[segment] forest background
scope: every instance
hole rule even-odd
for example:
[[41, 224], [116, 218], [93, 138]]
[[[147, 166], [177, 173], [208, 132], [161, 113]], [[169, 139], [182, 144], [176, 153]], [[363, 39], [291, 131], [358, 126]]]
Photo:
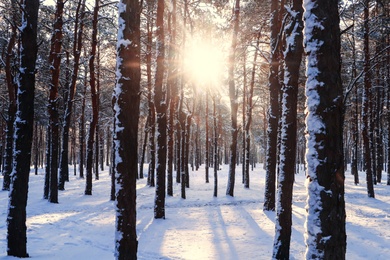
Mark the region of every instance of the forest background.
[[[244, 1], [232, 11], [233, 3], [223, 1], [205, 2], [178, 1], [168, 5], [164, 21], [167, 56], [175, 52], [174, 62], [167, 63], [166, 85], [161, 93], [156, 91], [154, 72], [158, 66], [159, 49], [156, 26], [157, 2], [146, 1], [142, 3], [140, 40], [141, 44], [141, 73], [139, 136], [139, 178], [143, 178], [143, 164], [148, 162], [148, 184], [154, 187], [159, 134], [154, 123], [161, 113], [159, 99], [169, 100], [170, 115], [168, 125], [168, 167], [168, 196], [173, 180], [174, 166], [183, 166], [175, 180], [182, 183], [181, 196], [185, 199], [185, 191], [190, 185], [189, 167], [196, 169], [206, 164], [205, 182], [207, 178], [209, 165], [216, 171], [219, 164], [229, 164], [234, 156], [234, 165], [242, 164], [242, 175], [239, 179], [246, 187], [250, 187], [249, 168], [260, 162], [265, 164], [270, 147], [268, 140], [269, 113], [272, 105], [279, 103], [272, 95], [279, 92], [269, 88], [269, 70], [271, 53], [281, 53], [285, 42], [287, 24], [292, 18], [288, 1], [280, 6], [278, 43], [277, 48], [270, 51], [270, 19], [271, 1]], [[99, 179], [99, 173], [112, 159], [112, 131], [113, 125], [112, 96], [116, 75], [117, 21], [117, 2], [80, 0], [65, 2], [43, 2], [39, 10], [36, 76], [34, 130], [32, 152], [32, 163], [36, 169], [46, 166], [46, 185], [42, 195], [51, 202], [58, 203], [57, 189], [63, 190], [69, 178], [69, 164], [77, 165], [75, 174], [81, 177], [86, 173], [86, 194], [92, 194], [92, 175]], [[339, 3], [344, 116], [344, 162], [351, 165], [351, 171], [358, 183], [358, 170], [367, 171], [367, 193], [374, 198], [374, 184], [382, 182], [382, 171], [388, 171], [386, 184], [390, 184], [389, 155], [390, 145], [389, 130], [390, 114], [388, 110], [390, 97], [389, 5], [388, 1], [347, 1]], [[1, 61], [0, 66], [1, 87], [0, 91], [2, 119], [0, 123], [1, 167], [4, 176], [3, 189], [9, 190], [12, 159], [13, 127], [15, 118], [17, 85], [16, 77], [20, 61], [18, 57], [18, 33], [22, 25], [17, 1], [1, 1], [0, 40]], [[302, 61], [298, 87], [296, 153], [296, 165], [305, 164], [305, 69]], [[233, 196], [235, 175], [231, 171], [226, 193]], [[175, 75], [175, 87], [171, 87], [171, 75]], [[273, 112], [282, 113], [278, 106]], [[281, 75], [273, 77], [282, 82]], [[231, 150], [232, 142], [238, 150]], [[269, 210], [275, 210], [272, 201]]]

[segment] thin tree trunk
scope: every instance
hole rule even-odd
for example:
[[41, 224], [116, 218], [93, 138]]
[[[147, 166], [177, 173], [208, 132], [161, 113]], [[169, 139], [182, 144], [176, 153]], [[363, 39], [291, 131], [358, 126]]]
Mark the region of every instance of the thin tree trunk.
[[214, 128], [213, 126], [214, 132], [214, 150], [213, 154], [214, 158], [214, 191], [213, 196], [216, 197], [217, 197], [218, 191], [218, 170], [219, 166], [218, 159], [218, 131], [217, 118], [216, 101], [216, 97], [213, 97], [213, 120]]
[[256, 65], [258, 54], [258, 49], [260, 42], [261, 31], [260, 30], [257, 36], [256, 47], [255, 53], [253, 58], [253, 62], [251, 74], [251, 78], [248, 98], [246, 111], [247, 117], [246, 115], [247, 120], [245, 124], [245, 135], [244, 133], [245, 139], [245, 146], [244, 144], [245, 149], [244, 156], [245, 154], [245, 159], [242, 163], [245, 164], [244, 170], [245, 168], [244, 179], [244, 187], [249, 189], [250, 183], [249, 169], [250, 157], [251, 153], [250, 152], [251, 144], [250, 131], [252, 120], [253, 99], [254, 85], [255, 85]]
[[270, 45], [271, 52], [270, 63], [270, 70], [268, 80], [268, 84], [270, 96], [270, 103], [268, 116], [267, 140], [265, 170], [266, 170], [265, 189], [265, 195], [263, 209], [266, 211], [275, 211], [275, 191], [276, 173], [277, 151], [277, 144], [279, 112], [279, 100], [280, 84], [278, 76], [279, 74], [279, 62], [278, 62], [280, 54], [279, 32], [281, 27], [281, 13], [284, 7], [284, 0], [280, 1], [280, 8], [278, 0], [272, 0], [271, 5], [271, 13], [270, 24], [271, 28]]
[[209, 90], [207, 90], [206, 93], [206, 98], [205, 102], [206, 102], [205, 121], [205, 137], [206, 140], [205, 145], [205, 182], [208, 183], [209, 183], [209, 122], [208, 118], [209, 114], [209, 104], [208, 106], [209, 100]]
[[227, 186], [226, 195], [234, 196], [235, 174], [237, 155], [237, 141], [238, 137], [237, 118], [238, 104], [237, 100], [237, 96], [234, 79], [234, 73], [235, 55], [237, 43], [237, 37], [239, 29], [240, 0], [235, 1], [233, 24], [233, 34], [229, 59], [228, 79], [229, 85], [229, 92], [231, 111], [231, 131], [232, 139], [230, 147], [230, 157], [228, 178], [228, 182]]
[[[35, 175], [38, 175], [38, 169], [39, 151], [39, 147], [40, 143], [39, 142], [39, 137], [38, 124], [39, 123], [35, 122], [34, 127], [34, 145], [33, 143], [34, 151], [34, 171]], [[0, 152], [0, 157], [1, 155], [1, 150]], [[2, 148], [1, 146], [0, 149]], [[0, 168], [1, 170], [1, 165]], [[0, 158], [2, 158], [1, 156]]]
[[[3, 183], [2, 190], [10, 190], [11, 179], [12, 165], [13, 154], [14, 134], [14, 124], [16, 113], [16, 101], [17, 85], [14, 78], [12, 74], [12, 67], [13, 49], [15, 45], [17, 34], [17, 29], [16, 25], [12, 25], [10, 38], [8, 42], [7, 48], [7, 52], [5, 60], [5, 71], [6, 81], [8, 93], [9, 102], [8, 107], [8, 116], [6, 122], [6, 127], [5, 134], [6, 132], [5, 153], [4, 158]], [[17, 13], [17, 4], [15, 0], [11, 2], [12, 15], [16, 23]]]
[[50, 163], [51, 151], [50, 146], [51, 148], [51, 138], [50, 129], [49, 131], [50, 126], [47, 126], [47, 130], [46, 143], [47, 143], [46, 148], [46, 159], [45, 174], [44, 189], [44, 193], [43, 197], [44, 199], [48, 199], [49, 198], [50, 184], [50, 169], [51, 165]]
[[363, 122], [362, 136], [364, 148], [364, 159], [365, 163], [366, 177], [368, 197], [374, 198], [375, 196], [373, 184], [373, 175], [371, 161], [371, 157], [370, 136], [371, 128], [369, 124], [369, 105], [371, 98], [371, 89], [370, 66], [369, 43], [369, 26], [368, 22], [369, 16], [369, 0], [365, 0], [364, 5], [364, 88], [362, 104], [362, 108], [363, 112], [362, 116]]
[[155, 94], [154, 99], [156, 111], [157, 133], [157, 156], [156, 179], [156, 191], [154, 212], [154, 216], [156, 219], [165, 218], [165, 199], [166, 177], [166, 171], [167, 139], [166, 135], [167, 121], [166, 112], [167, 114], [166, 91], [163, 86], [164, 75], [165, 71], [164, 64], [165, 47], [164, 30], [164, 24], [163, 20], [164, 16], [164, 6], [165, 4], [163, 0], [157, 0], [157, 7], [156, 29], [157, 53], [156, 70], [155, 79]]
[[[243, 93], [242, 114], [242, 124], [245, 128], [246, 123], [247, 97], [247, 79], [246, 62], [246, 58], [247, 54], [245, 51], [244, 55], [243, 70]], [[242, 180], [242, 184], [245, 184], [246, 164], [245, 162], [247, 149], [246, 148], [246, 133], [245, 129], [243, 129], [242, 134]], [[257, 49], [255, 51], [257, 54]]]
[[59, 144], [59, 124], [58, 101], [58, 92], [61, 60], [62, 40], [62, 31], [63, 21], [62, 19], [64, 4], [62, 0], [57, 0], [55, 18], [54, 16], [53, 32], [51, 40], [51, 44], [49, 60], [51, 73], [49, 96], [49, 104], [48, 108], [49, 112], [49, 119], [50, 129], [49, 133], [51, 136], [50, 152], [51, 156], [49, 161], [50, 165], [50, 181], [49, 202], [54, 203], [58, 203], [58, 166]]
[[90, 126], [87, 144], [87, 151], [86, 174], [86, 182], [85, 195], [92, 195], [92, 179], [93, 149], [95, 133], [98, 119], [98, 97], [96, 89], [96, 82], [95, 67], [94, 63], [95, 59], [97, 44], [97, 29], [99, 4], [99, 0], [95, 0], [95, 5], [93, 15], [93, 19], [92, 26], [93, 24], [91, 54], [90, 52], [89, 62], [90, 80], [89, 82], [91, 90], [92, 106], [92, 120]]
[[79, 176], [80, 178], [84, 178], [84, 172], [85, 152], [85, 112], [86, 100], [87, 80], [87, 66], [85, 66], [84, 79], [84, 89], [83, 91], [82, 100], [80, 120], [79, 127], [80, 125], [79, 134], [79, 141], [80, 145], [79, 146]]
[[148, 136], [149, 120], [149, 116], [145, 124], [144, 131], [144, 136], [142, 149], [140, 162], [139, 165], [139, 178], [142, 179], [144, 178], [143, 171], [144, 164], [145, 160], [145, 157], [147, 145]]
[[[358, 163], [359, 139], [359, 135], [358, 131], [359, 127], [359, 114], [358, 91], [358, 85], [355, 85], [354, 97], [352, 117], [352, 130], [351, 128], [353, 146], [352, 150], [351, 173], [354, 177], [354, 182], [356, 186], [359, 182]], [[352, 27], [352, 34], [351, 32], [352, 38], [352, 78], [356, 78], [357, 74], [356, 69], [356, 51], [355, 47], [356, 43], [355, 38], [355, 27]], [[353, 5], [353, 17], [353, 21], [355, 21], [355, 8]]]
[[191, 127], [191, 121], [192, 117], [191, 114], [187, 114], [186, 119], [185, 127], [186, 127], [184, 142], [185, 140], [185, 154], [184, 161], [185, 179], [186, 180], [185, 184], [186, 188], [189, 188], [190, 187], [189, 180], [190, 182], [189, 169], [189, 155], [190, 145]]
[[59, 174], [59, 183], [58, 187], [60, 190], [64, 190], [65, 182], [69, 173], [68, 159], [69, 133], [73, 105], [72, 105], [74, 98], [76, 90], [76, 83], [78, 79], [78, 73], [82, 44], [83, 29], [84, 25], [85, 9], [85, 0], [79, 0], [78, 3], [75, 16], [74, 41], [73, 44], [73, 68], [70, 82], [69, 86], [64, 86], [68, 91], [67, 97], [65, 101], [65, 109], [63, 121], [62, 143], [61, 148], [61, 152]]
[[148, 0], [147, 6], [148, 10], [147, 31], [147, 42], [146, 65], [147, 75], [148, 97], [148, 105], [149, 127], [150, 125], [149, 134], [149, 142], [150, 158], [148, 176], [147, 182], [151, 187], [155, 186], [155, 144], [155, 107], [153, 99], [152, 78], [152, 43], [153, 45], [152, 38], [153, 25], [152, 21], [154, 5], [153, 1], [149, 2]]

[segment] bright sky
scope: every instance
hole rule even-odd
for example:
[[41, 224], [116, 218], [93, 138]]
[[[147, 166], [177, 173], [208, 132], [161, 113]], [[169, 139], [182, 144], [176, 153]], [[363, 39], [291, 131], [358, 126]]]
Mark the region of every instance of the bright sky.
[[220, 49], [213, 45], [208, 44], [202, 41], [198, 40], [199, 41], [193, 41], [188, 43], [186, 47], [184, 59], [184, 64], [186, 73], [194, 82], [198, 87], [206, 87], [210, 85], [220, 84], [221, 78], [223, 73], [225, 61], [223, 54]]

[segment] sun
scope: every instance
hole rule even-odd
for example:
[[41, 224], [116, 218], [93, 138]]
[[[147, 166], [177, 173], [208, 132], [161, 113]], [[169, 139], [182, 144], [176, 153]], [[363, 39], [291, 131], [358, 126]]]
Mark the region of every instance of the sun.
[[194, 85], [195, 83], [197, 88], [208, 88], [217, 84], [221, 84], [221, 79], [223, 75], [223, 71], [225, 66], [225, 61], [222, 52], [221, 48], [218, 48], [218, 46], [210, 44], [200, 41], [193, 41], [186, 46], [184, 56], [184, 60], [185, 72], [188, 80], [190, 80]]

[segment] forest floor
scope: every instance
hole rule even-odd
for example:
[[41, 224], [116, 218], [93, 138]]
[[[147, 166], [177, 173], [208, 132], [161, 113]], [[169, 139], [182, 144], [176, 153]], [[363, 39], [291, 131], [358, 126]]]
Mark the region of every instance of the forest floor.
[[[274, 233], [275, 213], [262, 211], [265, 173], [260, 165], [251, 174], [251, 189], [245, 189], [241, 183], [241, 168], [237, 169], [235, 197], [225, 196], [228, 168], [226, 164], [218, 174], [218, 197], [213, 197], [214, 177], [210, 168], [210, 183], [206, 184], [204, 168], [190, 173], [190, 188], [186, 191], [187, 199], [180, 199], [180, 184], [174, 184], [174, 196], [166, 199], [166, 219], [155, 220], [153, 217], [154, 189], [146, 185], [146, 179], [139, 180], [137, 184], [137, 231], [139, 243], [138, 258], [147, 260], [160, 259], [168, 260], [193, 259], [219, 259], [227, 260], [271, 259]], [[66, 183], [65, 191], [59, 192], [59, 204], [51, 204], [42, 198], [43, 193], [44, 173], [42, 169], [38, 175], [30, 174], [28, 206], [27, 208], [28, 252], [33, 259], [92, 259], [97, 260], [114, 259], [115, 210], [113, 202], [109, 201], [110, 191], [110, 178], [107, 170], [100, 173], [100, 179], [93, 182], [93, 196], [84, 196], [85, 180], [74, 176], [71, 168], [70, 182]], [[364, 172], [360, 173], [361, 185], [353, 185], [353, 177], [347, 171], [346, 178], [347, 244], [347, 259], [360, 260], [367, 259], [386, 260], [390, 258], [390, 187], [384, 182], [375, 186], [376, 198], [367, 198]], [[305, 208], [306, 194], [304, 172], [296, 175], [293, 200], [293, 224], [290, 259], [304, 259], [305, 248], [304, 239]], [[8, 203], [8, 192], [0, 190], [0, 259], [12, 259], [6, 256], [6, 222]]]

